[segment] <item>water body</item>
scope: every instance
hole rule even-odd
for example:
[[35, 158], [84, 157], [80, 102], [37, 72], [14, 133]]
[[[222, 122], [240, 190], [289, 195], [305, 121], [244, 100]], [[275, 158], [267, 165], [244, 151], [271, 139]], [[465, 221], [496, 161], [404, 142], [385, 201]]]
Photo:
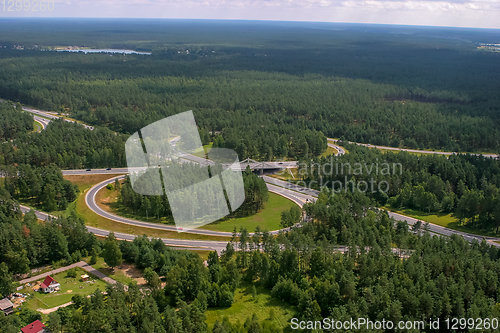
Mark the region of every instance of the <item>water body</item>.
[[56, 51], [63, 52], [79, 52], [87, 54], [88, 53], [104, 53], [123, 54], [135, 54], [150, 55], [153, 53], [149, 52], [141, 52], [132, 50], [114, 49], [81, 49], [77, 50], [58, 50]]

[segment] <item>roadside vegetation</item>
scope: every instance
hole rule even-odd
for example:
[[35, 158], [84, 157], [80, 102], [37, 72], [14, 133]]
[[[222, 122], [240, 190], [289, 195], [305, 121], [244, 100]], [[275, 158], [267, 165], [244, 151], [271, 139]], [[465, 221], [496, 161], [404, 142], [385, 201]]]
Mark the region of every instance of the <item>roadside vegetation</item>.
[[297, 173], [301, 180], [311, 184], [318, 189], [321, 183], [331, 189], [333, 182], [336, 182], [335, 190], [341, 192], [352, 191], [352, 184], [345, 182], [353, 180], [356, 186], [362, 182], [369, 184], [373, 181], [375, 186], [372, 190], [368, 184], [365, 190], [367, 195], [378, 205], [390, 207], [391, 210], [402, 211], [408, 209], [413, 210], [411, 215], [426, 215], [449, 216], [445, 218], [433, 219], [440, 225], [451, 223], [451, 226], [458, 230], [487, 235], [498, 235], [500, 224], [500, 175], [500, 165], [497, 160], [481, 156], [460, 154], [448, 156], [436, 155], [415, 155], [404, 152], [382, 152], [362, 146], [339, 142], [349, 147], [349, 154], [330, 158], [316, 158], [308, 163], [302, 163]]

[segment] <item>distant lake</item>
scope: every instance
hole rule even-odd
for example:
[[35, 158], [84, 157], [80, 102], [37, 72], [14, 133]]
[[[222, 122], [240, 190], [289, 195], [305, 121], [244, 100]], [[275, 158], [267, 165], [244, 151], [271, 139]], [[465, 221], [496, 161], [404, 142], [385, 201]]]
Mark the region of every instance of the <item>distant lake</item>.
[[153, 53], [149, 52], [141, 52], [132, 50], [114, 49], [83, 49], [77, 50], [58, 50], [56, 51], [63, 52], [79, 52], [87, 54], [88, 53], [108, 53], [127, 54], [135, 54], [150, 55]]

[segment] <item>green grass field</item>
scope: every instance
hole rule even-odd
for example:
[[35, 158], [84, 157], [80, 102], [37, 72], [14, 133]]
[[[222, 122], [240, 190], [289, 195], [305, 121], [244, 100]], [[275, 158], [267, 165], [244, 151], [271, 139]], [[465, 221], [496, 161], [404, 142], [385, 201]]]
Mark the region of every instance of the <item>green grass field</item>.
[[420, 220], [438, 225], [451, 229], [459, 231], [483, 236], [487, 236], [498, 237], [493, 231], [476, 229], [466, 225], [461, 225], [458, 220], [458, 219], [453, 216], [453, 214], [435, 213], [427, 213], [419, 211], [412, 209], [394, 210], [384, 206], [385, 209], [393, 211], [397, 213], [412, 217]]
[[275, 299], [272, 299], [269, 291], [261, 287], [257, 287], [257, 296], [256, 301], [252, 298], [251, 285], [248, 284], [236, 289], [234, 297], [234, 302], [231, 307], [222, 309], [209, 308], [206, 313], [206, 322], [210, 330], [217, 319], [220, 323], [226, 315], [231, 323], [237, 323], [238, 321], [243, 324], [247, 318], [251, 318], [254, 313], [258, 316], [259, 321], [267, 320], [271, 320], [270, 316], [271, 310], [275, 311], [273, 321], [278, 323], [280, 327], [284, 328], [289, 326], [291, 318], [298, 316], [296, 308], [292, 306]]
[[46, 309], [58, 306], [70, 302], [72, 297], [77, 294], [84, 296], [91, 294], [98, 288], [102, 291], [105, 291], [106, 282], [90, 276], [88, 281], [84, 282], [80, 281], [80, 276], [87, 273], [83, 270], [77, 267], [77, 277], [75, 278], [67, 277], [67, 271], [56, 274], [52, 276], [55, 280], [61, 284], [61, 289], [57, 292], [46, 294], [42, 292], [38, 292], [30, 291], [29, 287], [19, 291], [25, 293], [29, 292], [32, 296], [30, 296], [28, 301], [25, 302], [25, 305], [34, 310], [41, 309]]
[[263, 230], [265, 229], [269, 231], [280, 229], [281, 214], [284, 210], [288, 210], [295, 204], [291, 201], [275, 193], [269, 193], [269, 199], [262, 210], [252, 216], [230, 219], [225, 219], [203, 226], [203, 229], [209, 229], [207, 230], [232, 232], [236, 226], [238, 231], [241, 226], [245, 227], [249, 232], [253, 232], [258, 225]]
[[[235, 227], [238, 229], [242, 226], [246, 227], [249, 232], [253, 232], [258, 225], [262, 229], [266, 229], [270, 231], [280, 229], [281, 211], [288, 210], [295, 204], [293, 202], [283, 197], [273, 193], [269, 193], [269, 199], [262, 210], [252, 216], [235, 218], [224, 219], [204, 226], [201, 228], [216, 231], [221, 231], [232, 232]], [[116, 191], [103, 188], [96, 197], [96, 202], [104, 209], [115, 214], [125, 217], [151, 222], [159, 222], [156, 218], [151, 216], [147, 219], [143, 216], [138, 216], [130, 210], [119, 205], [116, 201], [117, 196], [119, 195]], [[169, 223], [165, 219], [161, 219], [160, 223]], [[191, 237], [191, 234], [184, 234]], [[223, 238], [215, 238], [221, 240]]]
[[41, 131], [43, 127], [42, 124], [36, 121], [34, 121], [34, 126], [33, 131], [36, 132]]
[[331, 147], [328, 146], [326, 150], [319, 156], [322, 157], [326, 157], [328, 156], [337, 154], [337, 150], [335, 148]]
[[[113, 270], [105, 263], [103, 257], [98, 257], [97, 263], [91, 266], [111, 278], [125, 285], [129, 285], [131, 283], [136, 280], [132, 276], [139, 278], [142, 278], [142, 272], [133, 265], [125, 264], [120, 265]], [[125, 272], [129, 270], [133, 270], [133, 274], [129, 274], [129, 277]], [[90, 257], [82, 259], [88, 263], [90, 261]]]
[[206, 154], [211, 150], [213, 144], [212, 142], [208, 144], [203, 146], [203, 150], [201, 150], [201, 149], [194, 152], [193, 155], [204, 158], [206, 158]]

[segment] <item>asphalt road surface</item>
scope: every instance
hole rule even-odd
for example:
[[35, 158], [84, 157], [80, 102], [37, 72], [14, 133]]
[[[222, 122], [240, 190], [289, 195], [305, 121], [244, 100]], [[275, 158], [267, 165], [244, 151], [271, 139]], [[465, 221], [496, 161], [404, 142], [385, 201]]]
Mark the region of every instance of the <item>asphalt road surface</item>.
[[[108, 184], [114, 183], [115, 179], [123, 178], [125, 176], [116, 176], [102, 182], [92, 187], [85, 195], [85, 202], [90, 209], [97, 214], [105, 218], [118, 222], [134, 226], [178, 232], [224, 237], [231, 237], [233, 233], [227, 232], [206, 230], [201, 228], [186, 230], [184, 229], [180, 230], [175, 226], [158, 223], [151, 223], [122, 217], [108, 212], [102, 209], [96, 202], [95, 198], [98, 192]], [[291, 200], [301, 207], [305, 204], [307, 199], [315, 199], [312, 197], [308, 196], [280, 187], [270, 184], [268, 184], [269, 191], [279, 194]], [[280, 230], [270, 231], [270, 234], [278, 234]], [[282, 230], [285, 231], [289, 229], [287, 228]]]
[[[463, 154], [465, 153], [455, 152], [444, 152], [436, 151], [422, 150], [412, 149], [400, 148], [384, 146], [374, 145], [361, 143], [351, 142], [349, 140], [349, 143], [364, 146], [371, 148], [375, 148], [380, 149], [398, 151], [403, 151], [417, 153], [435, 154], [444, 155]], [[497, 154], [470, 154], [473, 155], [482, 155], [486, 157], [498, 158], [500, 156]], [[330, 139], [329, 137], [328, 141], [336, 142], [339, 140], [337, 139]]]
[[51, 120], [34, 115], [34, 117], [33, 117], [35, 121], [39, 122], [42, 126], [42, 130], [46, 129], [47, 126], [50, 121]]
[[[306, 188], [264, 175], [263, 178], [266, 182], [270, 191], [284, 196], [293, 201], [302, 207], [305, 203], [315, 201], [319, 191]], [[86, 202], [91, 210], [104, 217], [118, 222], [140, 226], [166, 230], [177, 231], [177, 228], [173, 226], [144, 222], [125, 218], [109, 213], [101, 209], [95, 202], [95, 196], [99, 190], [108, 184], [114, 182], [114, 177], [101, 183], [93, 187], [86, 195]], [[458, 231], [433, 224], [428, 224], [430, 233], [434, 234], [448, 236], [455, 234], [463, 236], [465, 240], [472, 241], [475, 239], [481, 242], [484, 237], [490, 244], [500, 247], [500, 244], [493, 242], [500, 241], [500, 238], [494, 237], [486, 237]], [[216, 236], [231, 236], [231, 233], [206, 230], [202, 229], [193, 229], [186, 232]], [[413, 225], [420, 220], [392, 212], [388, 212], [389, 216], [393, 217], [396, 221], [407, 221], [408, 225]], [[71, 174], [84, 174], [89, 172], [82, 170], [71, 170]], [[280, 231], [277, 230], [270, 233], [276, 234]], [[426, 224], [422, 220], [422, 225]], [[98, 169], [94, 171], [100, 172]]]
[[[220, 253], [226, 246], [228, 242], [222, 241], [205, 241], [191, 240], [175, 239], [161, 238], [164, 243], [168, 246], [178, 249], [201, 250], [215, 250]], [[110, 232], [110, 231], [88, 226], [86, 226], [87, 230], [92, 233], [96, 235], [106, 237]], [[137, 235], [115, 232], [116, 239], [131, 241], [141, 235]], [[54, 219], [58, 217], [42, 212], [35, 210], [35, 213], [38, 218], [42, 220], [47, 220], [49, 217]], [[28, 212], [31, 208], [21, 205], [21, 209], [24, 213]], [[151, 239], [154, 237], [148, 237]]]
[[[43, 128], [44, 129], [45, 129], [47, 124], [52, 120], [50, 119], [59, 119], [60, 117], [53, 114], [52, 113], [26, 107], [22, 107], [23, 110], [34, 114], [34, 119], [39, 122], [41, 122], [41, 119], [45, 124]], [[79, 123], [80, 124], [86, 128], [92, 130], [95, 128], [93, 127], [85, 124]], [[75, 123], [76, 122], [68, 119], [63, 119], [67, 122]]]

